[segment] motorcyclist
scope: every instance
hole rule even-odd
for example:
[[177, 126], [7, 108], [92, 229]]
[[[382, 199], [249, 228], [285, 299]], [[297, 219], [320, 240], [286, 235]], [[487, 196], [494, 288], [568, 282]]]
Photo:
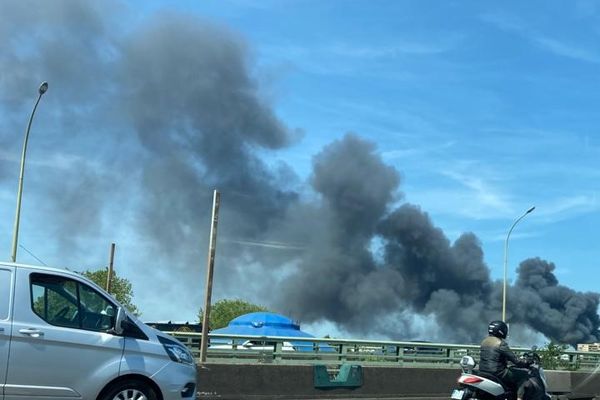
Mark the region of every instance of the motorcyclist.
[[528, 367], [529, 364], [525, 361], [519, 360], [512, 351], [505, 340], [508, 336], [509, 332], [509, 327], [504, 321], [491, 321], [488, 327], [489, 336], [482, 341], [480, 348], [480, 371], [494, 375], [498, 378], [508, 387], [514, 392], [523, 382], [529, 378], [528, 370], [516, 368], [509, 368], [508, 361], [517, 367]]

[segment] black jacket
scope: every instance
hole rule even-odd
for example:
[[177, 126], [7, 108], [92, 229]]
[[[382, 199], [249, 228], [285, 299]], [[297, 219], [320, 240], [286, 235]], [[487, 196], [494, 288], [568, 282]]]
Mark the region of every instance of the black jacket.
[[500, 377], [504, 376], [509, 362], [517, 366], [527, 366], [527, 363], [518, 360], [514, 354], [510, 349], [506, 341], [493, 336], [489, 336], [483, 340], [480, 347], [480, 363], [479, 370], [485, 372], [490, 373]]

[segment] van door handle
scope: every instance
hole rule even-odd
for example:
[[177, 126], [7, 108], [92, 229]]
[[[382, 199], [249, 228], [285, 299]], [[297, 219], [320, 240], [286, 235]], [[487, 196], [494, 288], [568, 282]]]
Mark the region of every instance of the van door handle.
[[23, 329], [19, 330], [20, 333], [31, 337], [37, 338], [43, 336], [44, 334], [43, 332], [37, 329], [33, 328], [25, 328], [27, 329]]
[[5, 329], [2, 327], [0, 327], [0, 332], [4, 332]]

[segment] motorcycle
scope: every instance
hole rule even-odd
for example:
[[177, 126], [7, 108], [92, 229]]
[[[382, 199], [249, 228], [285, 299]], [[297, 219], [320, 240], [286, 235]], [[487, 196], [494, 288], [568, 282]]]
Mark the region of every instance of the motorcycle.
[[[476, 363], [471, 356], [463, 356], [460, 362], [462, 373], [458, 380], [459, 386], [451, 393], [451, 399], [456, 400], [516, 400], [518, 394], [507, 387], [494, 375], [475, 370]], [[531, 352], [526, 353], [521, 356], [529, 365], [528, 367], [530, 379], [536, 391], [543, 394], [544, 400], [550, 400], [551, 396], [547, 392], [547, 384], [544, 371], [540, 364], [541, 360], [534, 347]]]

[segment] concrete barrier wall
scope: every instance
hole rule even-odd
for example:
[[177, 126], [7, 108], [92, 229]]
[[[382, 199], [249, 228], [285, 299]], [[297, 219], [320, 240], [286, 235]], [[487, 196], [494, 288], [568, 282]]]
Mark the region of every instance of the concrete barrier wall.
[[572, 372], [571, 375], [571, 386], [573, 391], [577, 393], [592, 393], [596, 395], [596, 396], [600, 396], [600, 374], [596, 373], [593, 374], [587, 373]]
[[199, 369], [198, 378], [200, 397], [207, 399], [217, 398], [225, 399], [314, 399], [355, 398], [380, 398], [401, 396], [408, 397], [448, 397], [451, 390], [455, 385], [460, 370], [442, 369], [372, 367], [363, 367], [363, 375], [364, 379], [362, 387], [352, 388], [318, 389], [314, 388], [313, 366], [303, 365], [284, 365], [254, 364], [241, 365], [233, 364], [207, 364]]
[[[307, 365], [239, 364], [206, 364], [198, 369], [198, 388], [201, 399], [224, 399], [252, 400], [275, 399], [319, 399], [386, 398], [449, 398], [452, 389], [456, 387], [456, 381], [460, 373], [460, 369], [447, 369], [363, 366], [364, 381], [362, 387], [354, 388], [316, 389], [314, 385], [313, 366]], [[600, 376], [578, 373], [546, 371], [551, 391], [563, 393], [571, 392], [574, 388], [580, 394], [600, 395]]]

